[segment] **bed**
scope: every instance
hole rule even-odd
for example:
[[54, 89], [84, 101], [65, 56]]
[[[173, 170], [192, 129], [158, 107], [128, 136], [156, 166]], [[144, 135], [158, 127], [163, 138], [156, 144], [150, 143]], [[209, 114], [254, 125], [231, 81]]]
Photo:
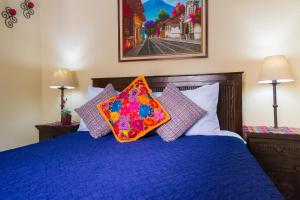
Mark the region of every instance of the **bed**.
[[[220, 99], [218, 107], [218, 114], [221, 128], [230, 131], [231, 135], [225, 136], [186, 136], [169, 143], [164, 142], [154, 131], [145, 137], [135, 142], [123, 144], [118, 143], [111, 134], [97, 140], [89, 136], [88, 132], [78, 132], [40, 143], [0, 153], [0, 199], [152, 199], [210, 199], [282, 199], [281, 195], [250, 153], [243, 141], [237, 136], [242, 134], [242, 73], [224, 73], [220, 74], [213, 74], [182, 76], [171, 76], [147, 77], [148, 82], [153, 91], [161, 91], [168, 83], [172, 82], [182, 90], [196, 88], [206, 84], [220, 82]], [[103, 87], [108, 83], [112, 83], [118, 91], [124, 88], [133, 78], [98, 78], [93, 80], [93, 87]]]

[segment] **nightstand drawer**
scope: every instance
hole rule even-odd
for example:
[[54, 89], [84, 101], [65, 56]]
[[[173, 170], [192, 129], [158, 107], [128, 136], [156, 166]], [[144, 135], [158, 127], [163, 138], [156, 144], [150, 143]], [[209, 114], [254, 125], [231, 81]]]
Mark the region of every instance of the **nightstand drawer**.
[[55, 138], [69, 133], [76, 132], [79, 126], [79, 123], [75, 122], [68, 126], [64, 126], [60, 125], [60, 122], [55, 122], [57, 123], [53, 123], [41, 125], [37, 125], [36, 127], [39, 131], [39, 140], [40, 142], [46, 140]]
[[287, 159], [283, 159], [279, 160], [275, 158], [271, 157], [269, 158], [263, 157], [259, 157], [258, 155], [257, 159], [260, 164], [265, 170], [266, 171], [278, 171], [285, 172], [296, 173], [300, 175], [300, 160]]
[[248, 138], [248, 145], [252, 153], [259, 156], [259, 155], [266, 156], [282, 157], [300, 159], [300, 143], [299, 141], [287, 140], [269, 139], [255, 138]]
[[260, 160], [258, 157], [258, 160], [266, 173], [267, 173], [273, 182], [277, 187], [282, 194], [284, 195], [287, 200], [298, 200], [300, 197], [300, 193], [297, 191], [300, 191], [300, 162], [296, 162], [292, 160], [283, 160], [280, 162], [277, 160], [270, 158], [272, 159], [266, 159]]
[[287, 200], [299, 200], [300, 197], [298, 192], [300, 188], [299, 187], [300, 175], [298, 174], [299, 175], [292, 173], [288, 173], [277, 171], [269, 171], [271, 172], [267, 172], [267, 173], [270, 177], [272, 181], [283, 195]]
[[68, 132], [57, 132], [45, 131], [39, 134], [39, 141], [45, 141], [43, 140], [54, 139], [54, 138], [70, 133]]

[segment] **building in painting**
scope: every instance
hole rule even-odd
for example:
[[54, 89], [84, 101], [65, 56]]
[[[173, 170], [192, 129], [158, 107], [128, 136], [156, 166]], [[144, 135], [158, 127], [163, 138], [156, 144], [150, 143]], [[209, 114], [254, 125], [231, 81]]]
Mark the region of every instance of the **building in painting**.
[[190, 0], [186, 2], [185, 13], [185, 15], [186, 17], [195, 12], [195, 10], [199, 7], [200, 3], [200, 1], [198, 0]]
[[178, 17], [172, 18], [170, 18], [163, 22], [165, 26], [164, 36], [167, 38], [180, 39], [182, 34], [181, 25], [181, 19], [179, 15]]
[[196, 9], [200, 6], [200, 1], [198, 0], [190, 0], [186, 2], [185, 13], [185, 14], [182, 21], [183, 21], [182, 26], [183, 37], [186, 39], [194, 39], [199, 40], [200, 38], [201, 32], [201, 28], [199, 24], [194, 24], [191, 22], [190, 15], [194, 13], [195, 13]]
[[196, 9], [199, 8], [200, 4], [200, 0], [190, 0], [186, 2], [185, 7], [185, 12], [181, 16], [173, 17], [172, 19], [172, 17], [164, 21], [159, 23], [159, 28], [160, 32], [159, 37], [162, 38], [185, 39], [198, 40], [202, 39], [201, 38], [201, 25], [196, 23], [196, 24], [192, 23], [190, 16], [191, 14], [195, 13]]
[[146, 19], [144, 13], [144, 8], [142, 3], [141, 0], [124, 0], [123, 3], [123, 52], [126, 52], [131, 49], [135, 47], [143, 42], [143, 23]]
[[166, 37], [165, 31], [166, 27], [166, 24], [167, 20], [160, 22], [157, 24], [157, 37], [164, 38]]

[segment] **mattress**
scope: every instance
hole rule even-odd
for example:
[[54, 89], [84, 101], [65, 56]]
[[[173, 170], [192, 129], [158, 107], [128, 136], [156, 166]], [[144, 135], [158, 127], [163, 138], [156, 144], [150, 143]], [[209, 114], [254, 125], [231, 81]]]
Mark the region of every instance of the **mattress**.
[[243, 141], [238, 138], [227, 136], [198, 136], [182, 137], [172, 143], [165, 143], [158, 135], [151, 135], [132, 143], [119, 144], [111, 134], [97, 140], [91, 138], [87, 132], [79, 132], [55, 139], [21, 148], [0, 153], [0, 199], [124, 199], [164, 199], [168, 200], [201, 199], [213, 200], [218, 199], [270, 199], [282, 199], [281, 195], [250, 153]]

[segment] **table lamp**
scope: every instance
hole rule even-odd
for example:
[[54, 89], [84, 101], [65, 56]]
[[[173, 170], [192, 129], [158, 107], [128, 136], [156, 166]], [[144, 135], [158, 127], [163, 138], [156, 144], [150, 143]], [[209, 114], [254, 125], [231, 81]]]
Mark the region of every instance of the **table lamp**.
[[278, 124], [277, 111], [278, 107], [277, 102], [277, 93], [276, 89], [278, 84], [283, 83], [290, 82], [294, 81], [290, 67], [289, 63], [286, 57], [281, 55], [278, 55], [274, 56], [266, 57], [264, 60], [261, 71], [260, 76], [258, 83], [265, 83], [272, 84], [273, 88], [273, 99], [274, 119], [274, 128], [278, 128]]
[[61, 110], [61, 122], [63, 125], [63, 119], [62, 112], [64, 109], [67, 99], [64, 98], [64, 91], [67, 89], [74, 89], [76, 86], [73, 73], [70, 70], [66, 69], [58, 69], [53, 72], [50, 84], [50, 88], [57, 89], [59, 89], [61, 92], [61, 102], [60, 106]]

